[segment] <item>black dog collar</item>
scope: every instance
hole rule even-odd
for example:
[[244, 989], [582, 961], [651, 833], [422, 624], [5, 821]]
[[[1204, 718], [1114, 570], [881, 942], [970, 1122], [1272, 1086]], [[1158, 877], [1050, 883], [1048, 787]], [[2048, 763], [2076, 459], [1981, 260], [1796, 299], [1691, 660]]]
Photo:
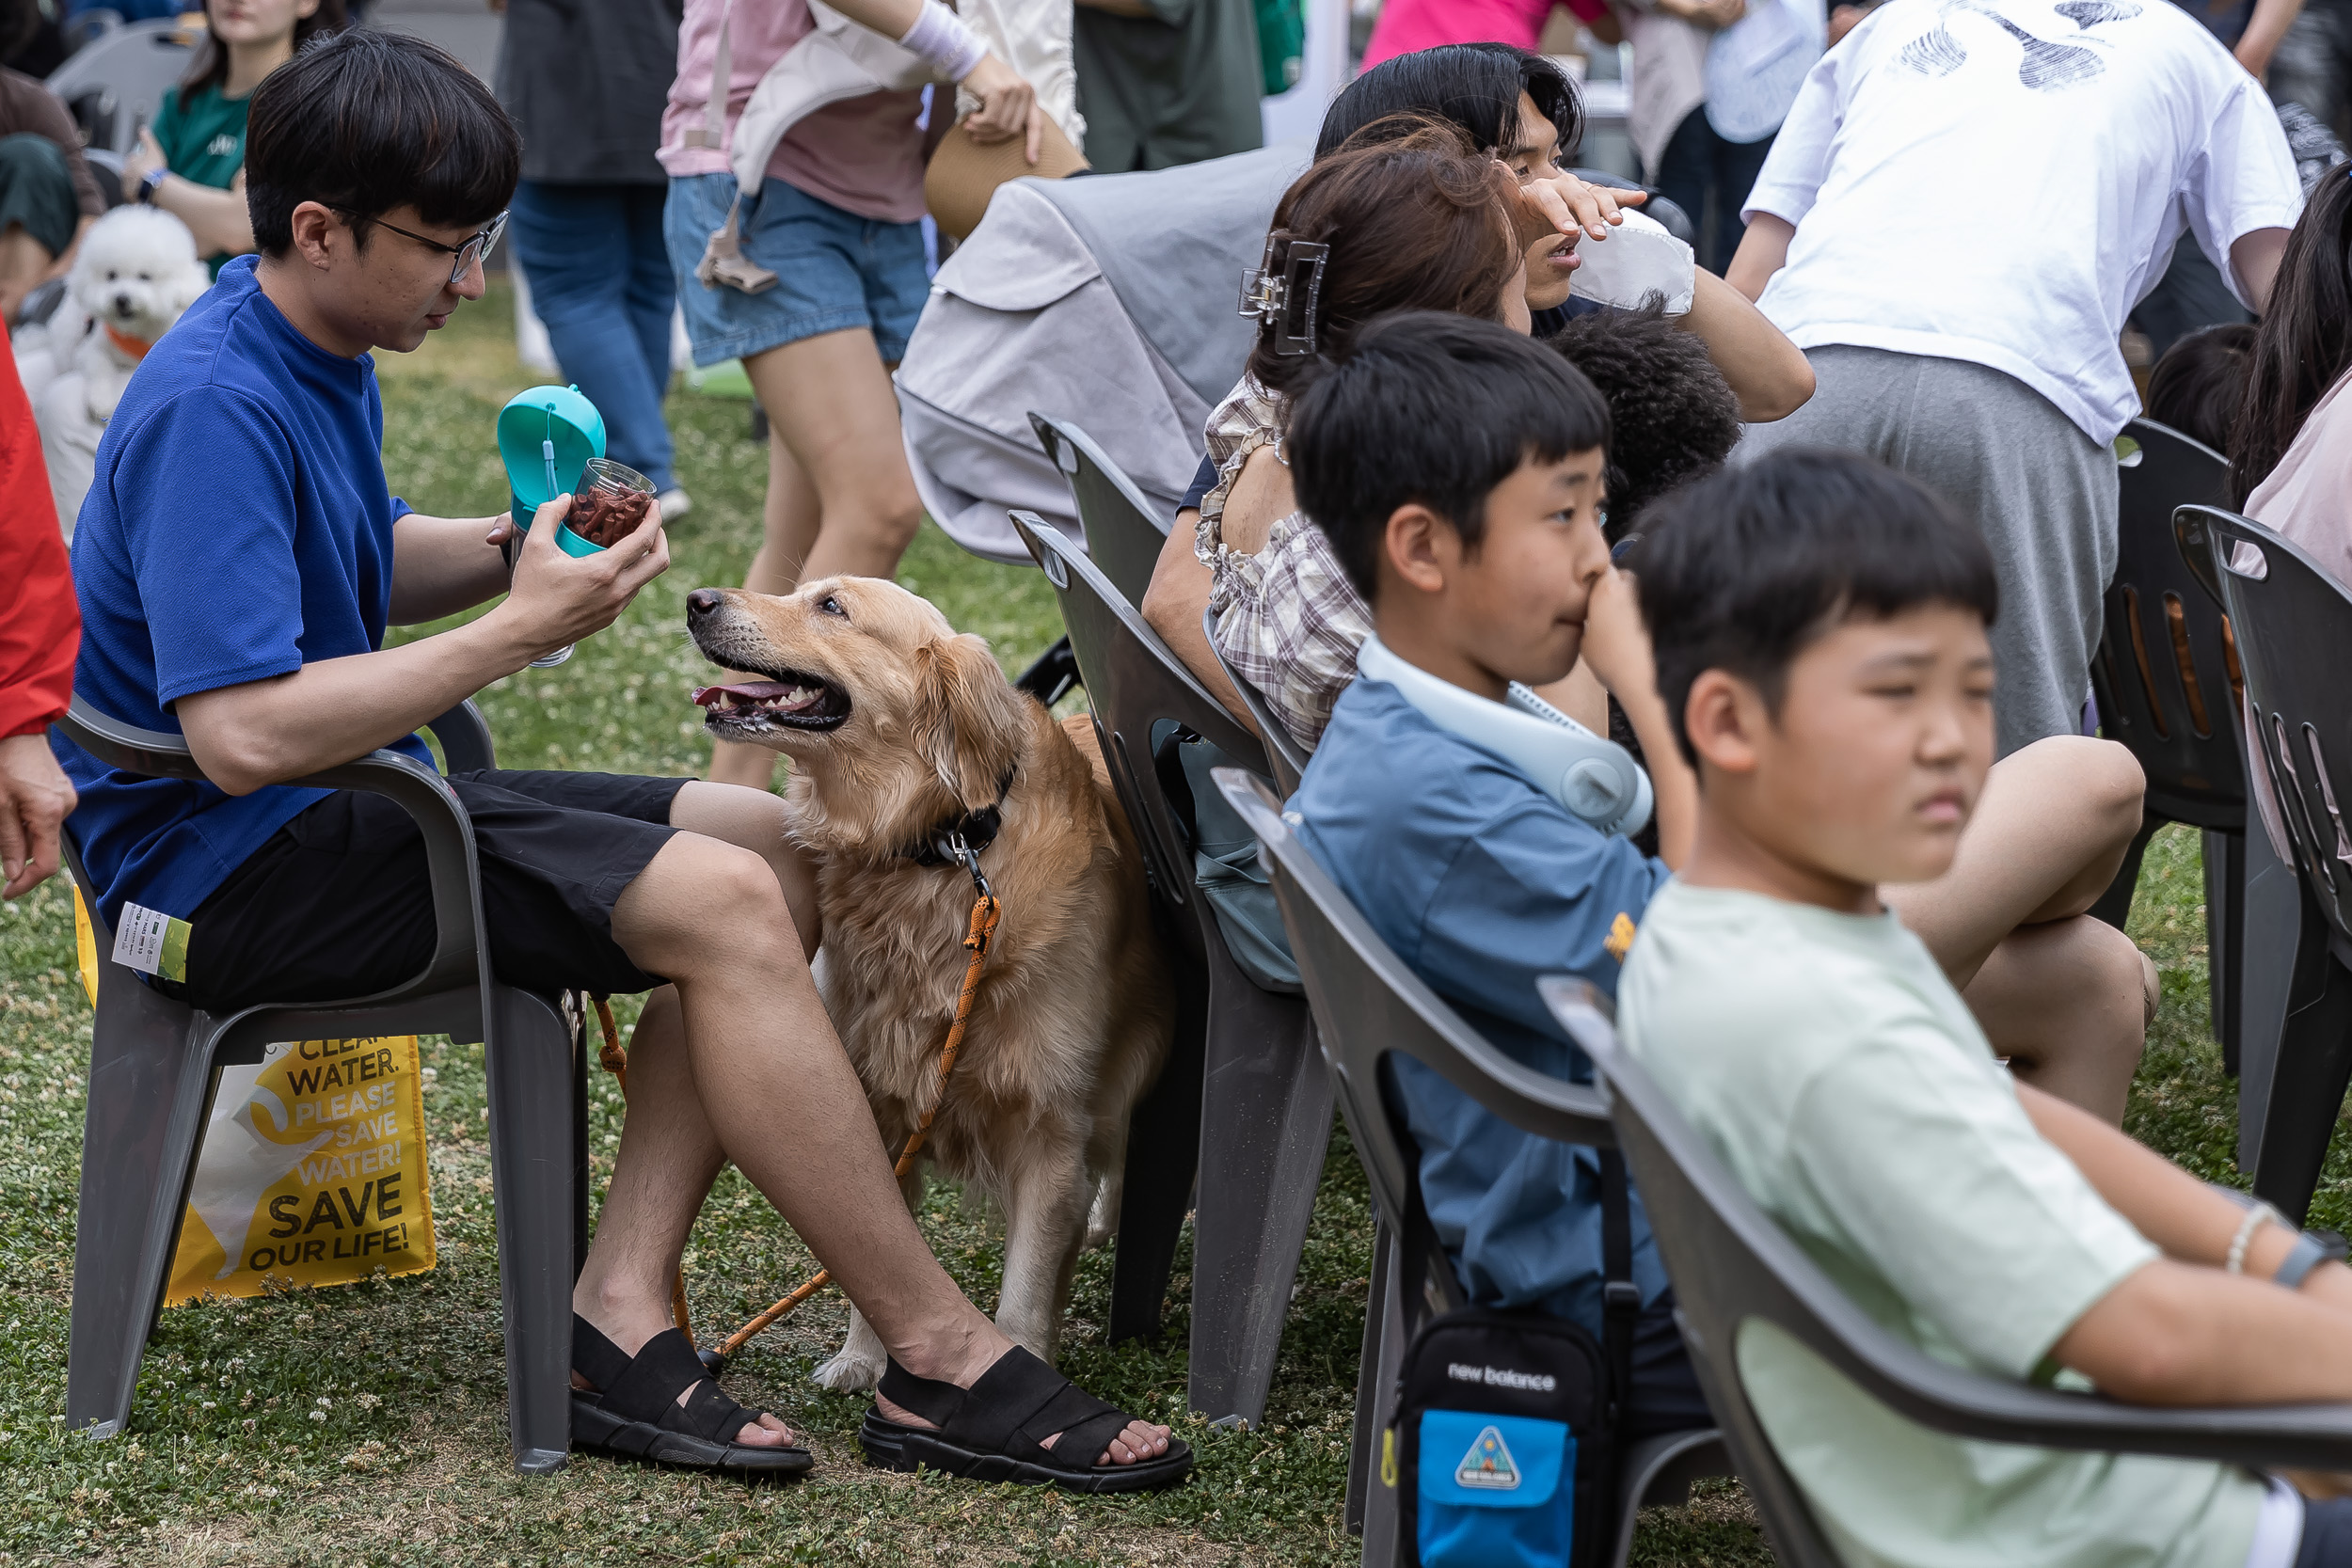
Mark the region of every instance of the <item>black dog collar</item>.
[[961, 859], [948, 847], [958, 837], [974, 857], [988, 849], [1001, 830], [1001, 806], [1009, 790], [1016, 769], [1009, 768], [1002, 778], [995, 803], [938, 821], [914, 842], [902, 847], [898, 854], [926, 867], [962, 864]]

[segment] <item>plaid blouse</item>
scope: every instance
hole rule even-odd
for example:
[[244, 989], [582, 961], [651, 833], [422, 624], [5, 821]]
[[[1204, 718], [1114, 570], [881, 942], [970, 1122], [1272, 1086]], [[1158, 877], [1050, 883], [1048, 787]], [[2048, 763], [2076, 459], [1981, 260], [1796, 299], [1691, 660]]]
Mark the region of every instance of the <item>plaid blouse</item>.
[[1217, 466], [1220, 478], [1201, 500], [1194, 553], [1211, 571], [1212, 643], [1232, 673], [1259, 690], [1283, 726], [1305, 747], [1314, 746], [1341, 691], [1355, 676], [1357, 649], [1372, 628], [1369, 608], [1346, 577], [1322, 531], [1296, 511], [1273, 524], [1263, 546], [1252, 555], [1227, 548], [1221, 538], [1221, 521], [1231, 488], [1253, 451], [1279, 441], [1280, 405], [1247, 376], [1211, 414], [1205, 432], [1208, 453]]

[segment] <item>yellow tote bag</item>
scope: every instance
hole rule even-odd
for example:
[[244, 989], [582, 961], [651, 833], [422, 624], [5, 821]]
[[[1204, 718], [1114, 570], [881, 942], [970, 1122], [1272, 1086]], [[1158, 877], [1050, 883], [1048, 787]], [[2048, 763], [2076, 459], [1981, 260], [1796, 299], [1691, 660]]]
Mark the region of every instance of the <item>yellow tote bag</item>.
[[[397, 1275], [432, 1269], [437, 1258], [426, 1165], [418, 1041], [412, 1037], [273, 1042], [261, 1064], [224, 1067], [204, 1138], [166, 1295], [168, 1306], [210, 1295], [255, 1296], [275, 1286], [347, 1284], [383, 1270]], [[94, 930], [75, 889], [78, 960], [86, 988], [96, 1001], [97, 959]]]

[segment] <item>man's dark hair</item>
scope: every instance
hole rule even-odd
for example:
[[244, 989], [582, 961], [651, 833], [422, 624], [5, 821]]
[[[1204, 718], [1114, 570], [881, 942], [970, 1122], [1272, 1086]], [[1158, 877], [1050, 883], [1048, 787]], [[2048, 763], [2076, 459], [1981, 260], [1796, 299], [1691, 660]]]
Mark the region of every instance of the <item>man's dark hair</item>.
[[2209, 327], [2177, 340], [2158, 360], [2151, 375], [2145, 412], [2151, 420], [2178, 431], [2226, 455], [2232, 427], [2244, 403], [2257, 335], [2252, 324], [2233, 323]]
[[1505, 325], [1458, 314], [1417, 310], [1382, 317], [1359, 332], [1345, 356], [1322, 369], [1290, 406], [1283, 443], [1302, 511], [1324, 531], [1347, 576], [1368, 601], [1374, 599], [1389, 518], [1401, 506], [1419, 503], [1445, 519], [1473, 554], [1483, 541], [1488, 495], [1527, 461], [1553, 463], [1609, 444], [1610, 410], [1588, 380], [1564, 359]]
[[1947, 605], [1974, 611], [1990, 625], [1998, 608], [1993, 559], [1980, 535], [1934, 492], [1908, 475], [1859, 455], [1829, 450], [1789, 449], [1709, 477], [1669, 495], [1649, 513], [1630, 562], [1653, 646], [1658, 688], [1686, 759], [1697, 766], [1683, 718], [1691, 689], [1703, 671], [1719, 668], [1756, 686], [1776, 717], [1789, 666], [1813, 641], [1851, 619], [1885, 619], [1923, 606]]
[[315, 40], [264, 79], [250, 99], [246, 145], [247, 200], [257, 246], [265, 256], [281, 256], [292, 243], [292, 213], [303, 200], [318, 201], [350, 219], [359, 245], [366, 245], [371, 220], [406, 203], [431, 227], [483, 225], [507, 206], [519, 177], [521, 146], [516, 125], [486, 87], [447, 52], [414, 37], [355, 27]]
[[1401, 114], [1434, 115], [1452, 121], [1471, 135], [1477, 150], [1507, 154], [1518, 143], [1518, 96], [1524, 91], [1555, 127], [1563, 157], [1577, 146], [1581, 114], [1576, 88], [1564, 71], [1545, 55], [1497, 41], [1442, 45], [1391, 58], [1358, 77], [1329, 105], [1319, 135], [1314, 156], [1322, 159], [1372, 123]]
[[1570, 318], [1563, 330], [1544, 342], [1583, 372], [1610, 405], [1612, 435], [1606, 471], [1608, 535], [1613, 545], [1626, 536], [1644, 509], [1667, 491], [1710, 473], [1725, 459], [1740, 436], [1740, 414], [1737, 399], [1708, 356], [1703, 341], [1679, 329], [1659, 310], [1600, 310]]

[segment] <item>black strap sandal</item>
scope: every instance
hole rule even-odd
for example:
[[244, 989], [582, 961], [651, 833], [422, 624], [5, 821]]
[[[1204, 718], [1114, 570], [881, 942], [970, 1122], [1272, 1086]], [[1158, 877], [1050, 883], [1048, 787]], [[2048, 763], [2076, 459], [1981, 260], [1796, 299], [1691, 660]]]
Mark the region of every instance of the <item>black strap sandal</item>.
[[[887, 1419], [874, 1407], [865, 1418], [858, 1438], [869, 1465], [907, 1472], [925, 1465], [960, 1477], [986, 1481], [1056, 1485], [1085, 1494], [1155, 1490], [1179, 1483], [1193, 1467], [1189, 1445], [1171, 1437], [1167, 1454], [1130, 1465], [1093, 1463], [1135, 1418], [1085, 1392], [1024, 1348], [1015, 1346], [996, 1361], [969, 1390], [909, 1373], [892, 1358], [880, 1381], [879, 1393], [899, 1407], [936, 1423], [934, 1428], [913, 1427]], [[1054, 1449], [1043, 1448], [1041, 1439], [1060, 1433]]]
[[[574, 1388], [571, 1401], [573, 1447], [665, 1465], [767, 1478], [792, 1478], [812, 1469], [815, 1457], [802, 1446], [755, 1447], [733, 1441], [740, 1429], [767, 1412], [747, 1409], [720, 1390], [683, 1331], [674, 1328], [649, 1338], [633, 1359], [590, 1323], [575, 1314], [572, 1367], [596, 1387], [595, 1392]], [[681, 1389], [693, 1389], [683, 1407], [676, 1402]]]

